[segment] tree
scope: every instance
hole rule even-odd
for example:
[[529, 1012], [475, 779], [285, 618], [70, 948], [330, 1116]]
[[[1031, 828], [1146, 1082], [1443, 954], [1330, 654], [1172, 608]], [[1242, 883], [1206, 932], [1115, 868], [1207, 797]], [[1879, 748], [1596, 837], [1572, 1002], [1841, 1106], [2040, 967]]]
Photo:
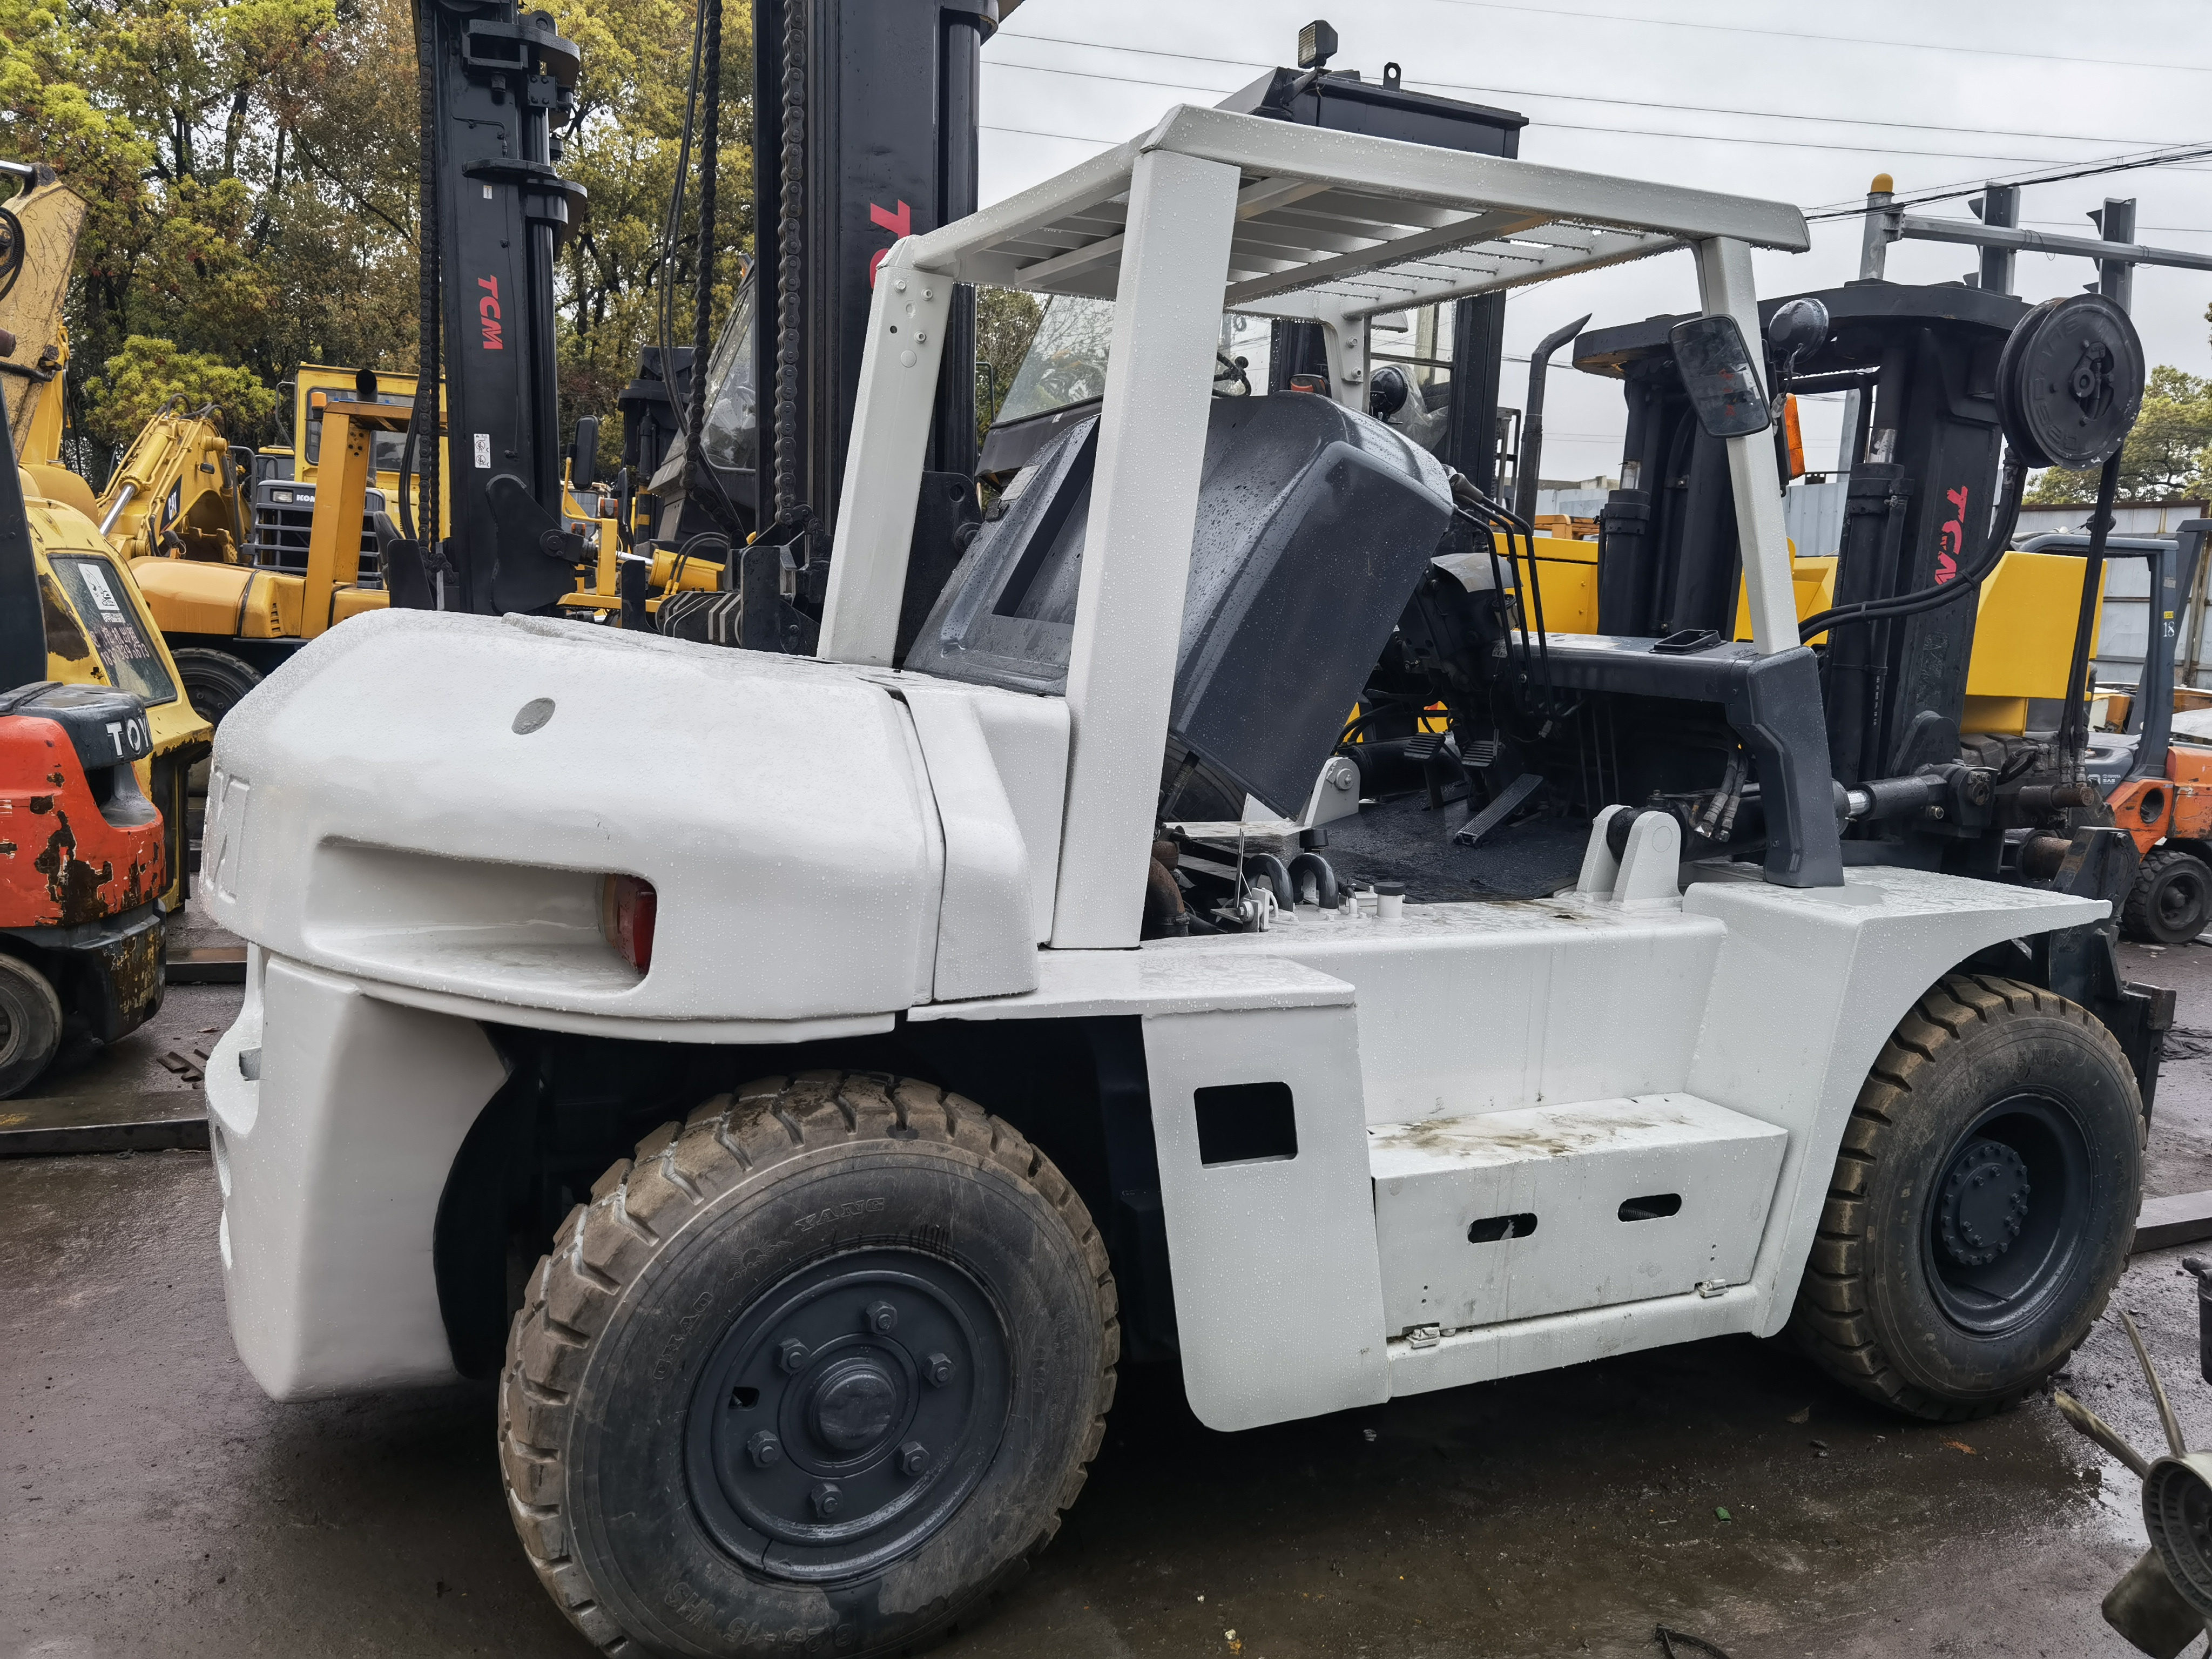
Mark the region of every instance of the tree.
[[[665, 222], [678, 178], [696, 13], [691, 0], [574, 0], [555, 15], [583, 52], [575, 114], [561, 167], [590, 192], [586, 219], [562, 254], [559, 296], [563, 310], [559, 364], [562, 420], [568, 427], [582, 414], [614, 415], [616, 394], [636, 373], [641, 347], [658, 341], [661, 299], [672, 299], [671, 343], [679, 348], [692, 343], [700, 206], [695, 170], [667, 271], [661, 270]], [[728, 315], [753, 239], [751, 99], [753, 48], [750, 6], [725, 5], [713, 313], [716, 330]], [[620, 429], [611, 419], [602, 419], [600, 476], [611, 477], [620, 459]]]
[[[2125, 501], [2206, 499], [2212, 492], [2212, 379], [2197, 377], [2172, 366], [2160, 365], [2151, 370], [2140, 416], [2123, 449], [2117, 498]], [[2055, 468], [2040, 472], [2025, 499], [2032, 504], [2082, 504], [2094, 501], [2098, 482], [2097, 471], [2074, 472]]]
[[976, 289], [976, 360], [980, 368], [988, 364], [988, 371], [978, 374], [977, 413], [979, 435], [987, 431], [1004, 401], [1016, 372], [1033, 338], [1043, 309], [1036, 297], [1022, 290], [980, 286]]
[[273, 412], [278, 397], [249, 371], [224, 363], [207, 354], [181, 352], [168, 340], [131, 336], [120, 352], [109, 358], [100, 376], [88, 381], [86, 390], [99, 423], [92, 435], [118, 446], [125, 445], [144, 424], [173, 400], [190, 410], [212, 404], [222, 412], [227, 431], [253, 430]]
[[[52, 164], [90, 204], [65, 317], [73, 345], [70, 383], [95, 480], [164, 385], [198, 396], [213, 366], [228, 367], [222, 399], [238, 442], [279, 438], [275, 387], [304, 362], [405, 374], [416, 363], [418, 178], [415, 40], [410, 0], [0, 0], [0, 155]], [[695, 14], [690, 0], [570, 0], [556, 7], [556, 24], [584, 50], [577, 114], [561, 165], [591, 192], [584, 223], [563, 250], [556, 276], [563, 416], [608, 415], [649, 333], [662, 283], [659, 244], [676, 173]], [[750, 9], [726, 8], [716, 313], [726, 313], [750, 236]], [[696, 192], [677, 237], [678, 337], [687, 343], [697, 238]]]

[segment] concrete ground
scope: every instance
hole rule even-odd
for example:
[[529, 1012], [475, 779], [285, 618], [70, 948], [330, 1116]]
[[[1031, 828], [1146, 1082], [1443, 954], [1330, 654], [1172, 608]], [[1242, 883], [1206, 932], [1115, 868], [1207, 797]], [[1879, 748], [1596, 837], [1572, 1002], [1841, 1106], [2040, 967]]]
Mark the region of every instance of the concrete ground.
[[[1656, 1654], [1656, 1623], [1700, 1634], [1737, 1659], [1871, 1659], [1875, 1656], [2112, 1656], [2132, 1651], [2100, 1622], [2097, 1601], [2143, 1547], [2136, 1480], [2067, 1431], [2046, 1401], [1962, 1428], [1892, 1419], [1826, 1382], [1778, 1346], [1733, 1338], [1230, 1437], [1196, 1425], [1168, 1374], [1128, 1370], [1091, 1483], [1054, 1547], [995, 1619], [951, 1646], [959, 1659], [1176, 1654], [1248, 1659]], [[215, 1257], [216, 1185], [204, 1152], [0, 1160], [0, 1396], [10, 1401], [0, 1477], [0, 1655], [73, 1659], [143, 1655], [587, 1655], [542, 1595], [509, 1531], [494, 1462], [492, 1398], [483, 1387], [280, 1407], [264, 1399], [231, 1352]], [[2179, 988], [2182, 1004], [2151, 1139], [2151, 1194], [2212, 1188], [2212, 951], [2129, 951], [2131, 976]], [[2136, 1310], [2193, 1441], [2212, 1445], [2212, 1389], [2197, 1378], [2193, 1289], [2172, 1250], [2136, 1259], [2114, 1305]], [[236, 990], [193, 987], [147, 1032], [91, 1060], [123, 1086], [189, 1087], [155, 1060], [228, 1017]], [[2069, 1383], [2142, 1449], [2156, 1449], [2157, 1427], [2123, 1336], [2109, 1323], [2076, 1356]]]

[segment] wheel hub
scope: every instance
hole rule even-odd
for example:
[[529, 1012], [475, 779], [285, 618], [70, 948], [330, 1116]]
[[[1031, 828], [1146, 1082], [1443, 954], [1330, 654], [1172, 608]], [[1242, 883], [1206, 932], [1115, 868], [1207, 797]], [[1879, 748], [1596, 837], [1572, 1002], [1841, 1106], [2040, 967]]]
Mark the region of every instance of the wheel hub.
[[882, 1440], [902, 1410], [904, 1391], [884, 1364], [871, 1355], [841, 1361], [824, 1374], [804, 1416], [816, 1439], [834, 1456], [863, 1452]]
[[732, 1323], [702, 1371], [686, 1423], [688, 1475], [694, 1512], [726, 1550], [753, 1567], [788, 1578], [818, 1581], [863, 1572], [911, 1550], [949, 1518], [989, 1464], [1004, 1429], [1012, 1389], [1008, 1346], [996, 1308], [967, 1273], [943, 1259], [901, 1249], [852, 1252], [801, 1271], [756, 1301]]
[[1971, 1141], [1954, 1159], [1941, 1191], [1937, 1224], [1942, 1244], [1953, 1261], [1966, 1267], [1988, 1266], [2011, 1248], [2027, 1223], [2031, 1190], [2027, 1164], [2017, 1151], [2002, 1142], [1985, 1139]]

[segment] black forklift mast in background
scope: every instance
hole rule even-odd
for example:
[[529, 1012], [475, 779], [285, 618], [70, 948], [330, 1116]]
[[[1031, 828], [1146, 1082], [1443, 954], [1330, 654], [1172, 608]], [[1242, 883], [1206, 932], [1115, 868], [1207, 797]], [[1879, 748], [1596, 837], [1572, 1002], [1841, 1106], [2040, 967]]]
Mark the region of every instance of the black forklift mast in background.
[[[703, 550], [702, 541], [757, 538], [726, 562], [725, 584], [735, 592], [712, 623], [693, 610], [702, 636], [763, 649], [811, 651], [823, 597], [877, 267], [895, 241], [964, 217], [977, 207], [981, 47], [1012, 6], [1007, 0], [753, 0], [755, 258], [740, 303], [749, 307], [750, 339], [726, 338], [707, 368], [706, 441], [696, 459], [686, 432], [694, 349], [647, 350], [623, 398], [626, 462], [642, 487], [652, 481], [653, 535], [665, 545]], [[975, 520], [974, 299], [964, 289], [955, 303], [917, 515], [901, 648], [957, 561], [961, 526]], [[681, 438], [685, 466], [670, 463], [670, 441]]]
[[[404, 490], [398, 562], [419, 565], [427, 579], [416, 589], [410, 569], [395, 583], [395, 599], [410, 588], [439, 608], [487, 614], [544, 610], [574, 588], [585, 547], [566, 527], [561, 509], [562, 459], [556, 379], [554, 259], [581, 216], [583, 187], [559, 176], [560, 131], [568, 124], [580, 54], [545, 12], [522, 13], [512, 0], [416, 0], [422, 123], [422, 255], [423, 355], [409, 453], [434, 453], [441, 367], [451, 489], [448, 540], [436, 548], [438, 467], [422, 464], [420, 516]], [[442, 342], [426, 324], [441, 323]]]
[[[794, 505], [777, 499], [774, 477], [781, 459], [799, 507], [819, 526], [797, 541], [773, 574], [761, 552], [744, 561], [741, 575], [750, 599], [775, 574], [781, 594], [811, 617], [819, 613], [859, 382], [875, 272], [893, 242], [963, 218], [978, 208], [981, 49], [1010, 8], [995, 0], [754, 0], [756, 130], [754, 160], [757, 210], [754, 362], [773, 367], [761, 377], [762, 465], [769, 475], [759, 515], [764, 526]], [[974, 291], [962, 284], [954, 301], [924, 471], [898, 648], [904, 647], [957, 559], [956, 532], [975, 515]], [[799, 273], [794, 374], [778, 345], [784, 281], [789, 269]], [[794, 216], [784, 187], [794, 115], [804, 126], [803, 205]], [[794, 110], [786, 94], [794, 58], [804, 99]], [[795, 263], [787, 258], [793, 235], [802, 240]]]

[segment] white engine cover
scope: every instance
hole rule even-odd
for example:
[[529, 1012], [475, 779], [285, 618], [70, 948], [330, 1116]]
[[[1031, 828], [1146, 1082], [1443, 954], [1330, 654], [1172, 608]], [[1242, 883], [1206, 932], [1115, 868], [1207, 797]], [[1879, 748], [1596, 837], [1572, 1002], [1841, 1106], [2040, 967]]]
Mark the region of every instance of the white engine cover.
[[[888, 1016], [933, 996], [1010, 994], [1035, 987], [1035, 866], [1055, 864], [1060, 781], [1034, 763], [1066, 751], [1066, 708], [1057, 701], [927, 682], [982, 709], [936, 724], [969, 739], [925, 743], [898, 688], [908, 677], [554, 621], [392, 611], [356, 617], [314, 642], [230, 714], [217, 741], [203, 860], [202, 898], [216, 921], [278, 957], [352, 974], [454, 1007], [489, 1003], [529, 1011], [520, 1022], [644, 1032], [672, 1021], [724, 1039], [766, 1023]], [[640, 976], [604, 939], [598, 915], [601, 881], [610, 872], [644, 877], [656, 889], [658, 917], [650, 972]], [[942, 816], [931, 779], [931, 748], [946, 749], [959, 811]], [[1024, 764], [1002, 786], [994, 775], [994, 736], [1012, 730]]]

